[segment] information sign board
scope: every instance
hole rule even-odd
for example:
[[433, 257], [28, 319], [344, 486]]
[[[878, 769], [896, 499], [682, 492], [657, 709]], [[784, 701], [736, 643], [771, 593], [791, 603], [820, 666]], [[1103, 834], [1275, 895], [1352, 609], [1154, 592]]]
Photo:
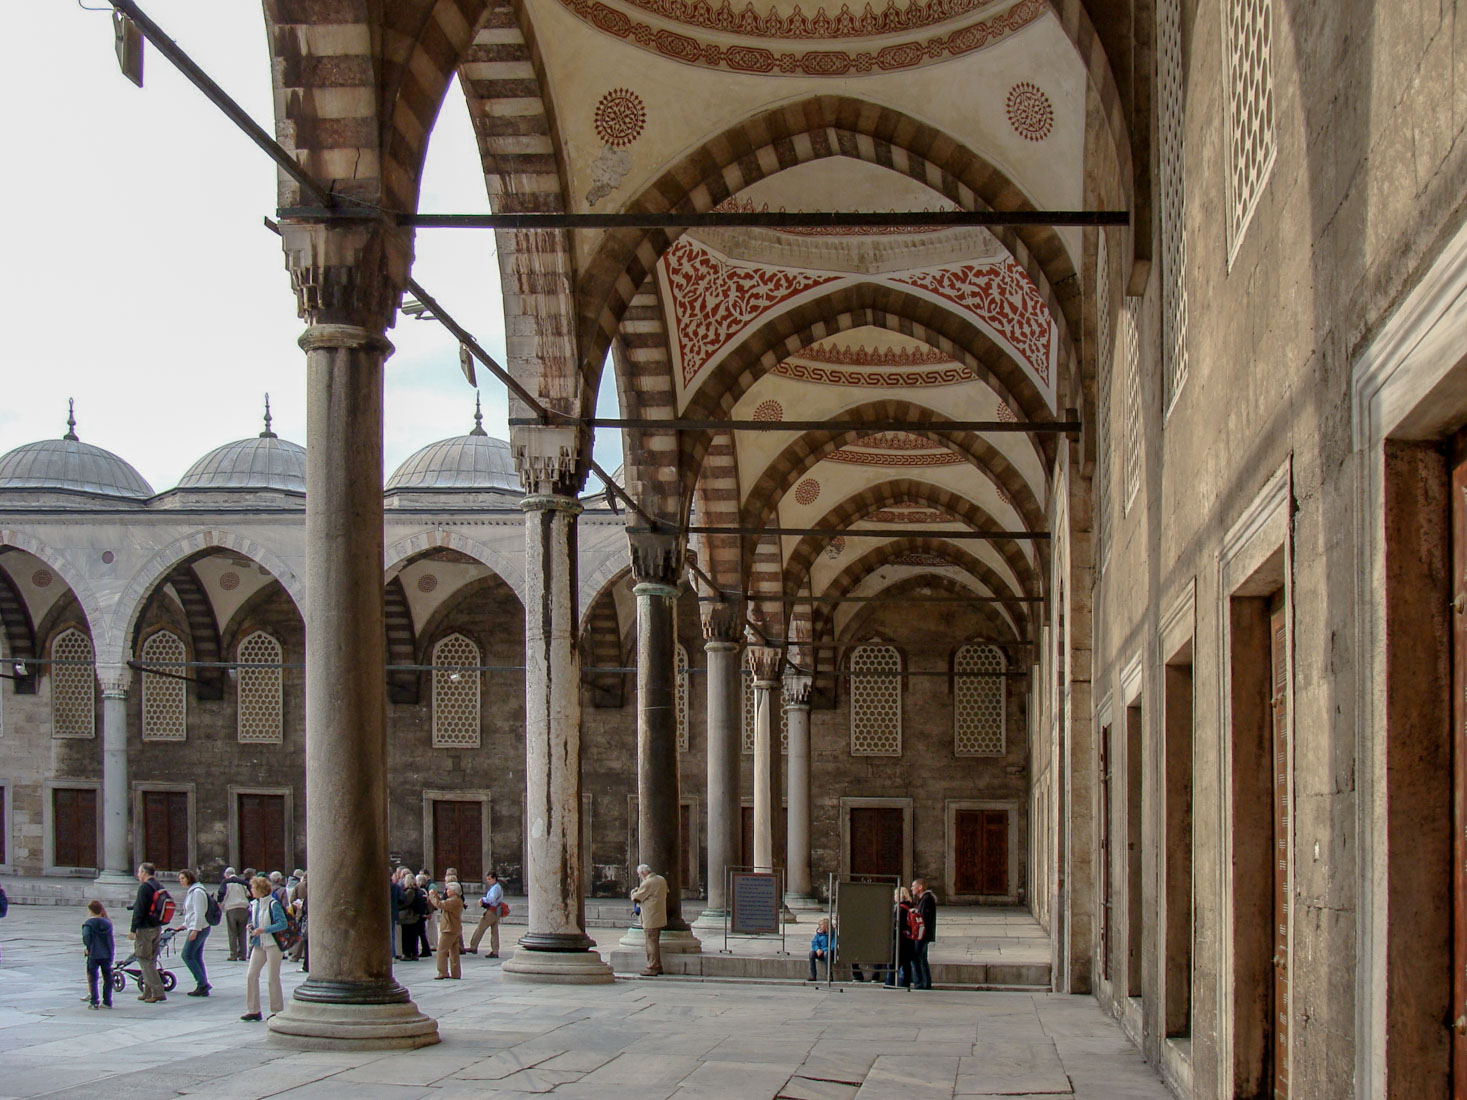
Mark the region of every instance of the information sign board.
[[731, 931], [736, 934], [780, 933], [780, 901], [777, 875], [770, 873], [732, 872], [730, 876], [731, 884]]

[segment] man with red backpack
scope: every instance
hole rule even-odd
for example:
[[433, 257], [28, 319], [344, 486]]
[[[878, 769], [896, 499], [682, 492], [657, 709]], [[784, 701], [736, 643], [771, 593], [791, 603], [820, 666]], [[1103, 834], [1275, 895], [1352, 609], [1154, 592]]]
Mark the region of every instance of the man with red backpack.
[[166, 997], [157, 965], [158, 942], [162, 927], [172, 919], [174, 906], [171, 896], [155, 879], [156, 869], [152, 863], [142, 863], [135, 874], [140, 884], [132, 910], [131, 930], [129, 936], [134, 942], [134, 952], [142, 973], [142, 992], [138, 999], [148, 1003], [165, 1002]]

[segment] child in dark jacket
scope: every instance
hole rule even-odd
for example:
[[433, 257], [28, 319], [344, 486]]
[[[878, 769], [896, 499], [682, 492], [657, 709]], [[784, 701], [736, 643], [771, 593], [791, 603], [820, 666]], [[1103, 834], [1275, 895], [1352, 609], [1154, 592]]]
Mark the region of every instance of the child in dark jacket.
[[93, 899], [86, 905], [91, 916], [82, 925], [82, 936], [87, 964], [87, 974], [91, 1009], [98, 1009], [98, 979], [100, 973], [102, 1003], [108, 1009], [112, 1008], [112, 967], [114, 956], [113, 927], [101, 902]]

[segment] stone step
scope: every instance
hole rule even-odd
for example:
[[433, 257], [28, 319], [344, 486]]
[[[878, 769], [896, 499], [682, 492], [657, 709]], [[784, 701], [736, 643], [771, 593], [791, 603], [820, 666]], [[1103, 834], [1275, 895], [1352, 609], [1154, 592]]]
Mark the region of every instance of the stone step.
[[[664, 976], [713, 980], [736, 980], [802, 982], [809, 976], [807, 954], [741, 956], [720, 954], [705, 942], [705, 953], [691, 955], [663, 953]], [[1045, 992], [1050, 990], [1051, 970], [1050, 964], [957, 963], [935, 962], [931, 966], [934, 986], [942, 988]], [[645, 955], [641, 950], [618, 948], [611, 951], [610, 962], [618, 976], [636, 976], [645, 964]]]

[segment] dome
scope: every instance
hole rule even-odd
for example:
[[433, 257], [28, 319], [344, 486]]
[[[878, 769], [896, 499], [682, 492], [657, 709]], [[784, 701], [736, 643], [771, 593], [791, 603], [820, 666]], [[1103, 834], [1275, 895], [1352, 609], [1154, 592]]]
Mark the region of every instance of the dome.
[[0, 490], [70, 491], [131, 500], [146, 500], [154, 495], [153, 489], [129, 463], [107, 450], [80, 441], [75, 434], [75, 416], [68, 418], [69, 431], [63, 438], [39, 441], [19, 447], [0, 457]]
[[401, 464], [386, 484], [386, 491], [415, 490], [478, 490], [492, 488], [520, 490], [520, 482], [509, 443], [486, 435], [482, 427], [482, 416], [476, 401], [475, 426], [468, 434], [441, 440], [420, 449]]
[[195, 462], [183, 476], [177, 487], [182, 490], [263, 489], [305, 492], [305, 447], [279, 438], [273, 434], [231, 442], [212, 450]]

